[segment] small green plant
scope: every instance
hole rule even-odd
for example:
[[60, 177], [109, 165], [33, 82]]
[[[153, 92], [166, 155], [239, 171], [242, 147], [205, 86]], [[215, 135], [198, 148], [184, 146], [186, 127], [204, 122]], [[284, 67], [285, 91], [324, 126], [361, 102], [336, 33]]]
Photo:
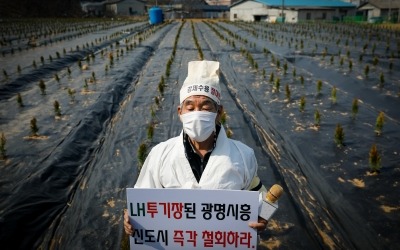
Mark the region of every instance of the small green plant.
[[302, 86], [304, 86], [304, 77], [302, 76], [300, 76], [300, 81]]
[[148, 125], [147, 132], [147, 139], [151, 140], [153, 138], [154, 132], [154, 123], [152, 122]]
[[96, 78], [95, 73], [93, 70], [91, 74], [90, 82], [95, 83], [96, 82]]
[[378, 152], [377, 148], [375, 144], [373, 144], [369, 152], [369, 162], [370, 172], [375, 173], [379, 173], [381, 168], [381, 157]]
[[303, 112], [304, 112], [306, 103], [306, 100], [304, 96], [301, 96], [300, 103], [300, 111]]
[[275, 92], [280, 92], [280, 78], [278, 78], [280, 77], [276, 78], [275, 83]]
[[385, 81], [383, 72], [381, 72], [380, 75], [380, 82], [379, 86], [381, 89], [384, 85], [384, 83]]
[[166, 77], [169, 77], [170, 75], [171, 67], [173, 62], [173, 58], [170, 58], [167, 63], [166, 71], [165, 73]]
[[323, 81], [319, 80], [317, 82], [317, 94], [319, 95], [321, 91], [322, 87], [322, 82]]
[[289, 103], [291, 99], [291, 92], [288, 84], [285, 85], [285, 90], [286, 98], [288, 101]]
[[376, 66], [377, 66], [378, 62], [379, 64], [379, 59], [376, 57], [374, 57], [373, 61], [373, 65]]
[[288, 66], [286, 61], [284, 65], [283, 64], [284, 74], [288, 73], [287, 72]]
[[112, 52], [111, 51], [108, 55], [109, 63], [111, 66], [114, 64], [114, 57]]
[[23, 107], [24, 106], [21, 94], [19, 92], [17, 95], [17, 102], [19, 106], [19, 107]]
[[75, 89], [68, 88], [68, 94], [71, 100], [71, 102], [74, 102], [75, 100], [75, 93], [76, 93]]
[[350, 60], [348, 61], [349, 65], [348, 63], [349, 71], [352, 71], [353, 65], [353, 64], [352, 60]]
[[270, 83], [273, 83], [274, 81], [274, 72], [271, 72], [269, 80]]
[[54, 107], [55, 116], [56, 116], [60, 117], [61, 115], [61, 110], [59, 102], [56, 100], [53, 105]]
[[376, 118], [375, 131], [377, 135], [379, 135], [383, 132], [382, 131], [384, 123], [384, 113], [382, 112], [381, 111], [378, 115], [377, 120]]
[[363, 48], [363, 52], [365, 52], [368, 47], [368, 44], [364, 44]]
[[7, 141], [5, 136], [4, 133], [1, 133], [0, 142], [0, 159], [5, 160], [7, 158], [6, 151], [6, 143]]
[[334, 105], [337, 101], [337, 91], [335, 86], [334, 85], [331, 91], [331, 96], [332, 102]]
[[141, 143], [139, 146], [137, 153], [138, 164], [139, 170], [140, 170], [144, 163], [147, 156], [147, 145], [145, 143]]
[[38, 132], [39, 130], [37, 126], [37, 121], [35, 117], [33, 117], [30, 122], [31, 134], [31, 136], [38, 136]]
[[292, 74], [295, 79], [297, 73], [296, 72], [296, 68], [293, 68], [293, 70]]
[[164, 76], [161, 76], [161, 77], [160, 81], [158, 85], [158, 90], [162, 96], [164, 93], [165, 84], [165, 80]]
[[85, 92], [89, 91], [88, 90], [88, 83], [87, 79], [85, 79], [83, 87]]
[[314, 116], [315, 126], [319, 127], [320, 125], [321, 117], [320, 113], [318, 109], [316, 109], [314, 113]]
[[71, 71], [70, 67], [67, 67], [67, 72], [69, 76], [71, 75]]
[[354, 120], [358, 112], [359, 108], [358, 102], [359, 102], [357, 98], [355, 98], [354, 100], [353, 98], [352, 107], [352, 117]]
[[157, 96], [155, 96], [155, 103], [157, 106], [158, 108], [160, 104], [160, 98]]
[[56, 75], [55, 73], [54, 78], [59, 84], [60, 79], [57, 73]]
[[369, 74], [369, 65], [366, 65], [364, 69], [364, 73], [367, 78]]
[[46, 95], [46, 86], [43, 80], [42, 79], [39, 81], [39, 85], [38, 85], [40, 89], [42, 95]]
[[344, 132], [343, 128], [339, 122], [336, 126], [335, 131], [334, 140], [336, 144], [338, 147], [342, 147], [344, 144], [343, 145], [344, 137]]

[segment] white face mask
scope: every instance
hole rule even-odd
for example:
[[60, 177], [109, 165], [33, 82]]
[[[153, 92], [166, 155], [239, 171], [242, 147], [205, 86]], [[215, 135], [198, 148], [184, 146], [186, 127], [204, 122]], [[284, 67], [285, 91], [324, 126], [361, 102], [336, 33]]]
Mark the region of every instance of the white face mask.
[[202, 142], [206, 140], [212, 133], [215, 129], [215, 121], [217, 114], [212, 112], [204, 111], [193, 111], [181, 115], [181, 120], [183, 124], [183, 128], [186, 134], [192, 139], [198, 142]]

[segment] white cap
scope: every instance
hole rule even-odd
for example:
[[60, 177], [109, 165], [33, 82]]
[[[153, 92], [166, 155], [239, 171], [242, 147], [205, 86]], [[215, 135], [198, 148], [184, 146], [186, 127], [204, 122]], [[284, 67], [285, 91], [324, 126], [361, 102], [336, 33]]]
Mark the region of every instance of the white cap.
[[188, 75], [184, 82], [182, 87], [180, 91], [180, 103], [190, 96], [197, 95], [203, 95], [208, 97], [215, 101], [220, 106], [221, 92], [219, 81], [219, 62], [215, 61], [191, 61], [188, 65]]

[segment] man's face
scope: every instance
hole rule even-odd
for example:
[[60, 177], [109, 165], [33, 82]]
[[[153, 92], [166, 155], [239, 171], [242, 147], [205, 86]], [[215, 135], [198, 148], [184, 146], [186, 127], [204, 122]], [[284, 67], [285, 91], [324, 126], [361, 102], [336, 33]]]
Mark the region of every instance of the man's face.
[[222, 113], [222, 106], [218, 106], [213, 100], [206, 96], [199, 95], [195, 95], [187, 98], [183, 101], [182, 105], [178, 106], [178, 114], [181, 115], [189, 112], [196, 111], [206, 111], [210, 112], [217, 113], [217, 119], [215, 120], [219, 121], [220, 116]]

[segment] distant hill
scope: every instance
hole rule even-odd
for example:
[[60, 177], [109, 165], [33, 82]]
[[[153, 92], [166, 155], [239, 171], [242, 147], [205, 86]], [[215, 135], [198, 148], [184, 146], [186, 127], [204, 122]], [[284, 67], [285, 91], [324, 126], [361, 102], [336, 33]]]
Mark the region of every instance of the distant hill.
[[82, 16], [81, 6], [80, 5], [80, 0], [0, 0], [0, 18], [13, 17], [11, 18], [34, 17], [73, 17]]

